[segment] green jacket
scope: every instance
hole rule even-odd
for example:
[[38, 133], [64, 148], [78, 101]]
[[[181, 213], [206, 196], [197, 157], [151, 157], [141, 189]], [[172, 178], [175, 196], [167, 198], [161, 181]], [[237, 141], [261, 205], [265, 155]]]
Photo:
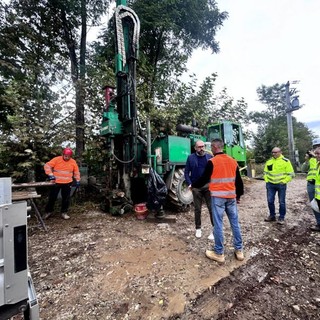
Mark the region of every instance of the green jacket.
[[316, 168], [315, 185], [315, 199], [320, 200], [320, 163], [318, 163]]
[[307, 181], [314, 181], [316, 176], [317, 166], [317, 162], [316, 158], [313, 158], [313, 157], [309, 159], [309, 166], [307, 176]]
[[272, 158], [267, 161], [264, 168], [264, 178], [265, 182], [269, 182], [275, 184], [286, 184], [291, 181], [294, 176], [295, 176], [293, 168], [291, 163], [289, 159], [285, 158], [283, 155], [279, 155], [281, 156], [277, 158]]

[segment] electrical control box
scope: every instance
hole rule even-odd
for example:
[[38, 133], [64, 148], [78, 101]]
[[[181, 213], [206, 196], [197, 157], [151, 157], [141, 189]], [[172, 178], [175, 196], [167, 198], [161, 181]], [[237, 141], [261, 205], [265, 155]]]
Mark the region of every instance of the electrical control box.
[[17, 314], [22, 312], [26, 314], [25, 319], [30, 319], [34, 320], [39, 319], [39, 309], [31, 277], [28, 269], [27, 228], [27, 201], [20, 201], [7, 204], [0, 205], [0, 311], [1, 319], [7, 319]]

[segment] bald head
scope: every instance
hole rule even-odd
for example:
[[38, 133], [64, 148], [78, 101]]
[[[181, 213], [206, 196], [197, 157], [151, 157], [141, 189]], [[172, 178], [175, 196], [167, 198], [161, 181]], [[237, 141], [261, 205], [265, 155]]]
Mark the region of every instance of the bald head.
[[278, 147], [274, 147], [272, 150], [272, 156], [275, 158], [281, 157], [280, 156], [282, 153], [281, 149]]

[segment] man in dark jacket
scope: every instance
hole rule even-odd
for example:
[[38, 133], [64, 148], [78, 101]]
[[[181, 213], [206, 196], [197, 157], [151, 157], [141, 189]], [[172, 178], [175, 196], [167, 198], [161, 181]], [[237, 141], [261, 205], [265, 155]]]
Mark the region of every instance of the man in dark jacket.
[[[185, 169], [185, 179], [189, 187], [192, 191], [194, 204], [195, 222], [196, 231], [195, 235], [198, 239], [202, 236], [201, 223], [201, 210], [203, 199], [204, 198], [209, 211], [210, 219], [213, 227], [213, 223], [211, 209], [211, 202], [210, 193], [208, 187], [208, 183], [201, 187], [197, 188], [191, 188], [192, 183], [196, 181], [203, 173], [208, 160], [212, 158], [212, 155], [206, 152], [204, 143], [201, 139], [195, 142], [195, 152], [188, 156]], [[208, 238], [213, 240], [213, 233], [211, 232]]]

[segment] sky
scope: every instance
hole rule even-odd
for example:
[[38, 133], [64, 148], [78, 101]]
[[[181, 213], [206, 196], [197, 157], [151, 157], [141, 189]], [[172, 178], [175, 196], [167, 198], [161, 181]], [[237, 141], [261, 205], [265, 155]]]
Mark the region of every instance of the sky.
[[[213, 54], [209, 51], [196, 50], [188, 64], [189, 73], [195, 73], [200, 82], [214, 72], [218, 74], [216, 85], [217, 93], [226, 86], [228, 94], [237, 100], [243, 97], [248, 104], [248, 111], [263, 111], [263, 105], [259, 103], [256, 91], [261, 85], [271, 86], [277, 83], [290, 83], [290, 88], [296, 88], [299, 92], [300, 110], [294, 111], [292, 115], [299, 121], [304, 123], [320, 137], [320, 112], [318, 90], [320, 91], [320, 35], [320, 0], [267, 0], [263, 1], [253, 0], [216, 0], [219, 10], [228, 12], [229, 16], [222, 27], [217, 33], [216, 38], [219, 42], [220, 50], [219, 54]], [[294, 84], [295, 80], [300, 82]]]

